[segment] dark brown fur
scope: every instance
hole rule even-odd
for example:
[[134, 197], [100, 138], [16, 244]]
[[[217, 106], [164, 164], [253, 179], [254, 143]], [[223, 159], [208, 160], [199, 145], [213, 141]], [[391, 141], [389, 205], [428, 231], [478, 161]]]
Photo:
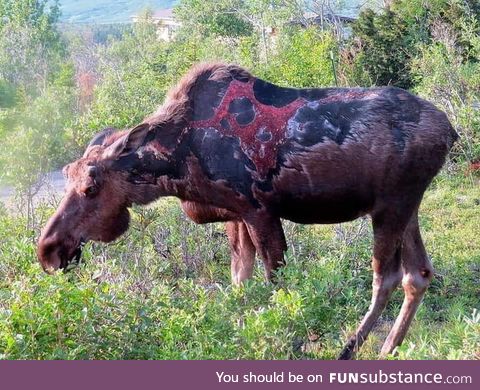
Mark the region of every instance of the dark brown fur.
[[263, 259], [267, 279], [282, 263], [286, 244], [280, 218], [302, 223], [335, 223], [352, 220], [367, 214], [372, 218], [374, 237], [372, 266], [374, 274], [372, 303], [368, 312], [341, 354], [341, 358], [350, 358], [363, 342], [386, 305], [392, 291], [401, 283], [405, 292], [405, 300], [398, 318], [382, 349], [382, 355], [388, 354], [402, 341], [433, 274], [433, 270], [423, 245], [419, 230], [417, 213], [424, 191], [441, 167], [456, 135], [445, 115], [429, 103], [402, 90], [393, 88], [355, 89], [310, 89], [300, 90], [278, 87], [256, 78], [240, 67], [214, 63], [195, 66], [168, 95], [165, 102], [156, 112], [130, 131], [113, 133], [109, 130], [97, 136], [87, 148], [83, 157], [64, 168], [68, 181], [66, 195], [54, 216], [50, 219], [39, 240], [38, 256], [44, 269], [50, 272], [65, 267], [78, 251], [80, 244], [89, 240], [112, 241], [128, 228], [128, 209], [133, 203], [146, 204], [162, 196], [178, 196], [186, 214], [196, 223], [225, 222], [232, 255], [232, 280], [238, 284], [251, 276], [256, 252]]

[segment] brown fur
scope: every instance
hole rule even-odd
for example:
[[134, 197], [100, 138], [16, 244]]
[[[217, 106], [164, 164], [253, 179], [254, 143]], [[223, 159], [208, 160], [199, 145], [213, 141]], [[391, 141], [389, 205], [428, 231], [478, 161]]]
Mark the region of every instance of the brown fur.
[[[133, 203], [146, 204], [162, 196], [178, 196], [186, 214], [196, 223], [225, 222], [232, 255], [232, 280], [238, 284], [251, 276], [256, 252], [262, 258], [267, 279], [272, 279], [276, 269], [282, 265], [286, 246], [281, 217], [300, 223], [335, 223], [352, 220], [363, 215], [371, 215], [374, 234], [372, 265], [374, 275], [372, 301], [369, 310], [342, 352], [341, 358], [351, 358], [364, 341], [386, 305], [393, 290], [401, 283], [405, 293], [405, 300], [398, 318], [382, 349], [384, 356], [401, 343], [433, 274], [433, 269], [424, 248], [418, 226], [418, 210], [424, 191], [441, 167], [457, 135], [445, 115], [427, 102], [396, 88], [300, 90], [284, 89], [261, 83], [245, 70], [238, 66], [210, 63], [196, 66], [169, 93], [164, 103], [156, 112], [130, 131], [112, 133], [107, 131], [94, 138], [82, 158], [65, 167], [67, 192], [55, 215], [49, 220], [39, 240], [38, 257], [44, 269], [49, 272], [66, 267], [82, 242], [93, 240], [110, 242], [128, 229], [128, 209]], [[240, 100], [248, 94], [254, 115], [248, 125], [248, 134], [236, 133], [247, 127], [236, 122], [237, 114], [220, 101], [206, 108], [225, 116], [206, 121], [194, 119], [194, 108], [237, 92], [241, 90]], [[275, 145], [256, 138], [265, 129], [274, 133]], [[299, 113], [318, 121], [317, 130], [309, 130]], [[285, 124], [286, 107], [297, 110]], [[351, 120], [335, 128], [333, 122], [351, 116]], [[309, 131], [315, 142], [302, 138]], [[220, 128], [226, 119], [231, 128]], [[258, 175], [257, 167], [264, 167], [265, 171]], [[337, 117], [328, 116], [337, 109]], [[210, 123], [203, 129], [201, 123]]]
[[148, 123], [152, 126], [159, 126], [166, 124], [184, 125], [190, 120], [191, 110], [191, 102], [196, 89], [200, 87], [203, 81], [207, 79], [213, 81], [222, 80], [234, 76], [248, 78], [252, 77], [250, 73], [243, 68], [233, 65], [228, 65], [218, 62], [207, 62], [198, 64], [190, 69], [188, 73], [182, 77], [178, 84], [169, 91], [166, 97], [164, 104], [154, 113], [145, 119], [143, 123]]

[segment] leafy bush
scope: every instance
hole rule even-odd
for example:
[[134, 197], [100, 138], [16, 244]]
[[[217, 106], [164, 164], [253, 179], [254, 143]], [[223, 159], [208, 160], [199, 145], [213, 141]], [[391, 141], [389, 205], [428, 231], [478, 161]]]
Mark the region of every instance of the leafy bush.
[[356, 53], [353, 66], [359, 67], [369, 76], [370, 84], [379, 85], [393, 85], [404, 88], [409, 88], [412, 84], [409, 72], [409, 61], [414, 52], [414, 43], [409, 41], [407, 23], [396, 13], [388, 8], [381, 13], [376, 13], [370, 9], [363, 11], [353, 26], [352, 50]]
[[[461, 160], [472, 161], [480, 156], [480, 40], [479, 36], [471, 37], [472, 48], [469, 52], [469, 57], [473, 60], [464, 62], [462, 53], [454, 43], [455, 37], [450, 36], [442, 42], [440, 41], [421, 47], [419, 55], [412, 62], [412, 73], [416, 82], [415, 92], [434, 103], [448, 114], [453, 126], [460, 135], [460, 139], [456, 146], [457, 154], [461, 156]], [[476, 26], [466, 25], [464, 36], [475, 30]]]
[[[419, 54], [419, 46], [426, 46], [436, 41], [436, 35], [451, 32], [460, 37], [454, 44], [459, 48], [460, 54], [465, 62], [469, 60], [468, 52], [472, 47], [472, 41], [462, 33], [464, 23], [469, 20], [477, 21], [480, 16], [480, 9], [476, 0], [465, 1], [461, 0], [448, 1], [442, 0], [393, 0], [383, 9], [376, 11], [368, 9], [361, 13], [353, 25], [350, 43], [342, 54], [346, 61], [344, 70], [350, 83], [364, 85], [393, 85], [407, 89], [414, 87], [415, 83], [411, 73], [415, 71], [415, 66], [411, 64], [411, 60]], [[480, 31], [477, 24], [474, 33], [478, 35]]]
[[282, 85], [301, 87], [330, 86], [334, 85], [335, 81], [334, 70], [332, 66], [331, 57], [336, 50], [336, 44], [332, 35], [328, 32], [321, 32], [313, 27], [305, 29], [292, 29], [284, 31], [280, 34], [277, 40], [277, 45], [275, 53], [271, 58], [264, 71], [265, 77], [272, 82]]
[[[340, 226], [305, 226], [285, 223], [288, 244], [287, 265], [280, 273], [277, 286], [265, 284], [260, 261], [253, 279], [239, 289], [230, 285], [228, 244], [221, 224], [198, 226], [186, 220], [175, 200], [165, 199], [148, 208], [134, 208], [131, 230], [113, 245], [89, 244], [84, 251], [84, 264], [69, 274], [45, 275], [36, 260], [34, 239], [39, 230], [25, 232], [23, 219], [0, 210], [0, 352], [4, 359], [295, 359], [303, 358], [335, 359], [344, 341], [368, 308], [371, 282], [371, 233], [368, 220], [360, 220]], [[475, 234], [480, 229], [476, 205], [478, 192], [471, 178], [457, 179], [441, 176], [427, 193], [421, 212], [422, 231], [436, 270], [435, 277], [403, 346], [399, 348], [399, 359], [471, 359], [478, 355], [478, 287], [480, 252]], [[376, 358], [380, 346], [398, 312], [404, 294], [398, 290], [375, 330], [360, 353], [360, 359]], [[43, 226], [52, 209], [41, 207], [37, 209], [37, 228]]]

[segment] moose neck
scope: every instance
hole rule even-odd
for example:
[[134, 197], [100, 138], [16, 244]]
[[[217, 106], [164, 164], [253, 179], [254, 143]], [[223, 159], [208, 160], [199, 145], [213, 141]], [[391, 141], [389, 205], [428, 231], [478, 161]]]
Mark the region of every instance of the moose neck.
[[156, 139], [149, 140], [136, 151], [115, 161], [113, 169], [121, 174], [126, 182], [131, 201], [133, 203], [142, 204], [146, 204], [164, 196], [175, 196], [180, 198], [184, 198], [185, 194], [189, 192], [187, 188], [188, 176], [188, 169], [185, 162], [187, 150], [186, 142], [180, 142], [173, 151], [168, 153], [164, 153]]

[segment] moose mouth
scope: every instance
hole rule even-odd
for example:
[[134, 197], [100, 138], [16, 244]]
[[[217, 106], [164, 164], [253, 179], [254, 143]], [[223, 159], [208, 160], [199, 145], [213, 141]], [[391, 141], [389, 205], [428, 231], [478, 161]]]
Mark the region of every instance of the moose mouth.
[[74, 251], [72, 255], [69, 260], [63, 261], [61, 262], [63, 263], [61, 267], [62, 268], [64, 273], [71, 271], [71, 270], [76, 268], [80, 265], [81, 261], [82, 250], [86, 243], [86, 241], [87, 240], [81, 239], [79, 244], [77, 248]]

